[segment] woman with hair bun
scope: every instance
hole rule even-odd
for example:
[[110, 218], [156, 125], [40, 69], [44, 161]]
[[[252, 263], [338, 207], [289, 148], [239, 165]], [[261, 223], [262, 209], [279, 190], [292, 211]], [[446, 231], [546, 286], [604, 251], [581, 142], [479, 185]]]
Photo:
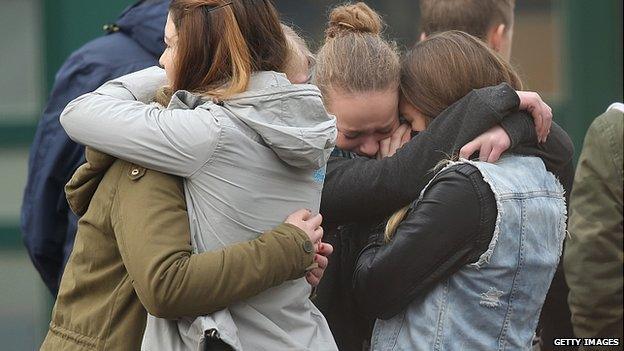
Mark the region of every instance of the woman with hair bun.
[[[546, 139], [552, 118], [550, 110], [535, 93], [516, 92], [508, 83], [466, 91], [466, 95], [440, 113], [426, 130], [417, 134], [399, 120], [400, 58], [395, 44], [383, 37], [384, 24], [379, 14], [362, 2], [338, 6], [331, 11], [325, 41], [318, 53], [313, 82], [319, 86], [328, 111], [336, 116], [338, 133], [337, 146], [328, 163], [321, 206], [325, 229], [324, 241], [332, 244], [335, 250], [317, 292], [316, 303], [327, 318], [340, 350], [360, 350], [369, 342], [374, 319], [364, 315], [356, 300], [352, 285], [353, 274], [358, 254], [367, 243], [369, 231], [402, 207], [415, 200], [434, 174], [431, 170], [442, 160], [451, 155], [473, 156], [471, 149], [479, 151], [478, 157], [495, 162], [505, 150], [521, 150], [523, 154], [540, 155], [548, 168], [557, 174], [572, 157], [571, 141], [565, 132], [553, 124], [553, 132], [544, 144], [538, 145], [538, 140]], [[531, 110], [535, 120], [529, 115], [518, 110]]]
[[[283, 72], [292, 56], [276, 11], [270, 1], [172, 0], [165, 30], [166, 49], [159, 61], [165, 70], [155, 67], [116, 79], [70, 103], [61, 116], [61, 122], [71, 139], [136, 165], [183, 177], [194, 252], [215, 251], [232, 244], [253, 239], [282, 222], [292, 212], [301, 208], [309, 209], [302, 218], [320, 222], [318, 211], [326, 163], [336, 139], [335, 119], [324, 108], [319, 90], [312, 85], [292, 85]], [[271, 289], [248, 289], [246, 298], [210, 315], [173, 316], [169, 315], [149, 316], [142, 346], [143, 350], [198, 350], [217, 339], [237, 350], [337, 350], [325, 318], [310, 301], [311, 287], [297, 269], [296, 279], [284, 282], [278, 276], [266, 278], [274, 284]], [[319, 225], [310, 240], [293, 237], [296, 249], [310, 255], [328, 245], [320, 244], [323, 230]], [[153, 311], [160, 311], [159, 304], [169, 304], [168, 297], [177, 297], [178, 291], [172, 288], [162, 300], [156, 301]], [[234, 283], [246, 273], [231, 269], [227, 281]], [[267, 262], [257, 262], [262, 267], [281, 262], [280, 257], [266, 257]], [[154, 270], [149, 273], [157, 285], [166, 272]], [[306, 257], [299, 264], [307, 264], [310, 271], [317, 266]], [[151, 104], [155, 99], [166, 108]], [[141, 170], [130, 176], [139, 177]], [[196, 299], [204, 295], [197, 291]]]

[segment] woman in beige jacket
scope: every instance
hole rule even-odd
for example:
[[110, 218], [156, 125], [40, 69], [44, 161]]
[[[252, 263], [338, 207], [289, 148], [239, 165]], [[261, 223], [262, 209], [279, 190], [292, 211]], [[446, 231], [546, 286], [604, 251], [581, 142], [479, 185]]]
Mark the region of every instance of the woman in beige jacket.
[[[322, 268], [313, 270], [316, 276], [308, 276], [310, 282], [317, 283], [327, 259], [315, 255], [309, 233], [316, 242], [314, 233], [320, 223], [320, 217], [311, 217], [304, 211], [296, 212], [283, 224], [252, 241], [236, 244], [220, 250], [193, 255], [190, 242], [190, 230], [182, 182], [179, 178], [143, 168], [86, 148], [87, 163], [80, 167], [67, 186], [67, 196], [72, 210], [81, 216], [74, 248], [64, 273], [48, 333], [41, 350], [136, 350], [140, 348], [148, 312], [155, 316], [172, 319], [211, 313], [288, 280], [302, 277], [317, 261]], [[329, 254], [332, 248], [327, 245], [320, 248], [322, 254]]]

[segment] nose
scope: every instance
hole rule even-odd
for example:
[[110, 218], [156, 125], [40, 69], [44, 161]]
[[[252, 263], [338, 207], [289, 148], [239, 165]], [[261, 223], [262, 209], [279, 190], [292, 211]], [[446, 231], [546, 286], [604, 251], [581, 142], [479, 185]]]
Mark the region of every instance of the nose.
[[164, 68], [164, 62], [163, 64], [164, 58], [165, 53], [163, 52], [160, 57], [159, 60], [159, 66], [162, 68]]
[[375, 157], [379, 149], [379, 144], [377, 140], [371, 136], [372, 137], [367, 137], [360, 145], [359, 150], [359, 154], [368, 156], [369, 157]]

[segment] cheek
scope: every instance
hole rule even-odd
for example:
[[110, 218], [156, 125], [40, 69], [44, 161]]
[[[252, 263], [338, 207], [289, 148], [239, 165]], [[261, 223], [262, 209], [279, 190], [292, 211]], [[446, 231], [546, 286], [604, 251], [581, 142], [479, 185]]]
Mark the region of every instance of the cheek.
[[174, 78], [174, 67], [173, 63], [171, 50], [166, 50], [161, 57], [160, 62], [161, 66], [165, 69], [168, 80], [169, 79], [170, 83], [173, 82]]
[[411, 123], [412, 129], [413, 131], [417, 131], [420, 132], [425, 130], [427, 126], [427, 123], [425, 119], [421, 118], [414, 118]]

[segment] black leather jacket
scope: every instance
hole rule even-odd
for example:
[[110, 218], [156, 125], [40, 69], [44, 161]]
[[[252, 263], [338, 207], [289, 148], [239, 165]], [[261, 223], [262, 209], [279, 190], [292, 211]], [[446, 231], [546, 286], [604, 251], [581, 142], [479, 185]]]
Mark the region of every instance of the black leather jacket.
[[357, 260], [353, 281], [355, 296], [361, 310], [369, 317], [384, 319], [390, 318], [406, 308], [408, 304], [428, 291], [440, 281], [448, 277], [467, 264], [475, 262], [487, 249], [493, 234], [497, 216], [497, 208], [494, 195], [477, 168], [469, 164], [460, 164], [443, 171], [432, 183], [418, 204], [413, 204], [405, 218], [400, 224], [391, 240], [385, 244], [383, 227], [371, 233], [367, 244]]

